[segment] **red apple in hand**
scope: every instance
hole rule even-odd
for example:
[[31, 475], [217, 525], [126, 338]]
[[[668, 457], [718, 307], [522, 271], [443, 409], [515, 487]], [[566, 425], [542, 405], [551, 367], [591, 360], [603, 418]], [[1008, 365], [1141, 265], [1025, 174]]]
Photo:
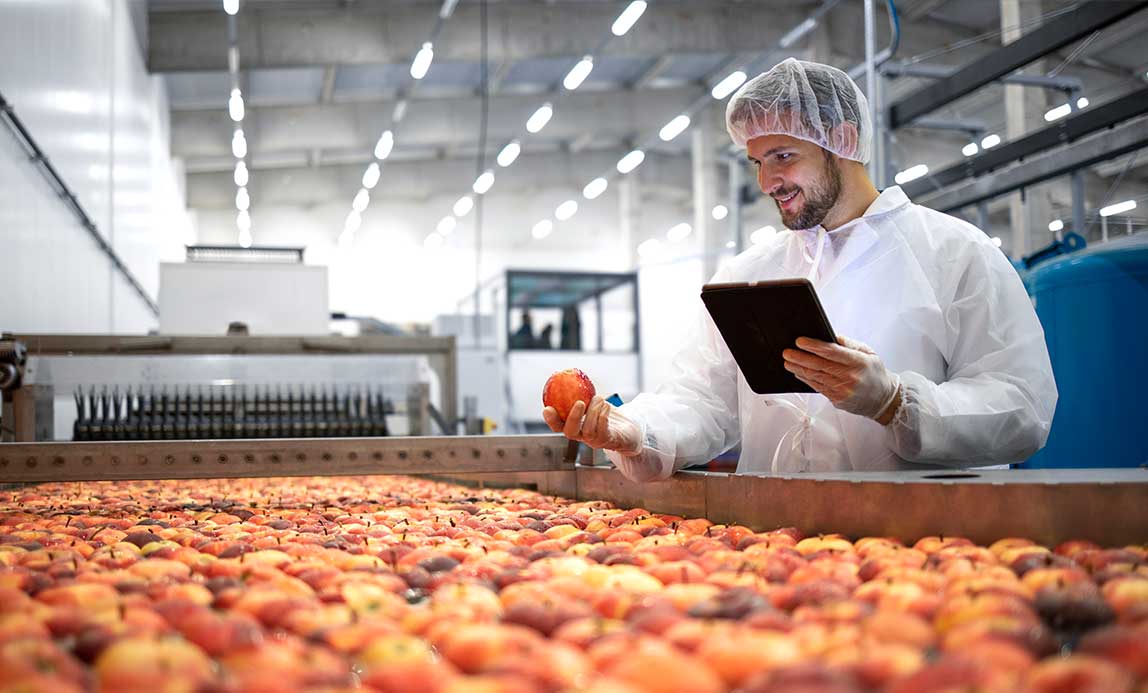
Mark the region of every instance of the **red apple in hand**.
[[579, 401], [588, 405], [595, 394], [595, 387], [587, 375], [577, 368], [558, 371], [551, 375], [545, 383], [543, 391], [543, 405], [555, 408], [561, 419], [565, 420], [574, 404]]

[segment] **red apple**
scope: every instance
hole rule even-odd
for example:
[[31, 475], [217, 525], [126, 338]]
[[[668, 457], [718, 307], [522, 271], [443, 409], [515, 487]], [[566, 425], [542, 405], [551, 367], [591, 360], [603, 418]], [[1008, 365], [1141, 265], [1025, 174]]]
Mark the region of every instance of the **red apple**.
[[555, 408], [560, 418], [565, 420], [574, 404], [579, 401], [588, 405], [596, 391], [593, 384], [587, 375], [577, 368], [558, 371], [551, 375], [545, 383], [543, 391], [543, 405]]

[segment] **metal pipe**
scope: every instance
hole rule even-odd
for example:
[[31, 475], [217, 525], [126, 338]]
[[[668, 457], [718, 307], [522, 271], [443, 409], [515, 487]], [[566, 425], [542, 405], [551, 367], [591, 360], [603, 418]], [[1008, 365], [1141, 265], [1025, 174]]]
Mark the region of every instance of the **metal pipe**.
[[[957, 72], [959, 68], [941, 65], [918, 63], [887, 62], [882, 66], [881, 71], [888, 76], [901, 77], [915, 77], [931, 79], [941, 79], [949, 77]], [[1032, 75], [1021, 73], [1015, 73], [1000, 78], [1000, 82], [1067, 92], [1083, 90], [1083, 83], [1079, 79], [1071, 77]]]
[[[875, 129], [878, 123], [876, 86], [875, 39], [875, 19], [874, 0], [864, 0], [865, 57], [866, 71], [866, 92], [870, 115], [870, 122]], [[868, 167], [871, 178], [878, 178], [880, 174], [876, 157], [871, 157]]]
[[729, 182], [729, 229], [735, 244], [735, 253], [740, 254], [744, 248], [741, 192], [742, 180], [742, 167], [740, 158], [735, 154], [730, 154], [727, 159], [729, 170], [728, 176]]

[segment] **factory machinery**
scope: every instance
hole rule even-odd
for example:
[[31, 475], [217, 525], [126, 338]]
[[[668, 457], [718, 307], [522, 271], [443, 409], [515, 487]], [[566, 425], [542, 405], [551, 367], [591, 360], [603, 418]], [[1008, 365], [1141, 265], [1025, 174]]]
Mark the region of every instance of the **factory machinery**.
[[43, 335], [0, 336], [0, 390], [4, 400], [2, 440], [24, 442], [72, 439], [76, 441], [312, 438], [402, 435], [456, 434], [461, 422], [467, 431], [480, 432], [483, 424], [470, 409], [464, 421], [457, 416], [456, 348], [452, 337], [429, 338], [386, 336], [353, 337], [134, 337]]
[[392, 401], [385, 399], [382, 388], [364, 387], [342, 388], [336, 385], [311, 387], [251, 386], [240, 385], [233, 387], [157, 387], [121, 390], [117, 387], [90, 388], [85, 392], [77, 390], [74, 396], [77, 414], [73, 436], [76, 441], [111, 440], [180, 440], [214, 438], [222, 439], [377, 436], [388, 436], [386, 417], [397, 412]]

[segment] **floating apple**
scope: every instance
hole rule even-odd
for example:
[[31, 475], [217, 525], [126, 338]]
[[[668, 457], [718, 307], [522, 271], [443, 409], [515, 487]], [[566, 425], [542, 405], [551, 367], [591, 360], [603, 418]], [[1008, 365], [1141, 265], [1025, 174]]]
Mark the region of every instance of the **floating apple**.
[[581, 401], [588, 405], [596, 391], [592, 382], [586, 374], [577, 368], [573, 368], [558, 371], [551, 375], [546, 382], [543, 389], [543, 406], [554, 407], [561, 419], [565, 420], [576, 402]]

